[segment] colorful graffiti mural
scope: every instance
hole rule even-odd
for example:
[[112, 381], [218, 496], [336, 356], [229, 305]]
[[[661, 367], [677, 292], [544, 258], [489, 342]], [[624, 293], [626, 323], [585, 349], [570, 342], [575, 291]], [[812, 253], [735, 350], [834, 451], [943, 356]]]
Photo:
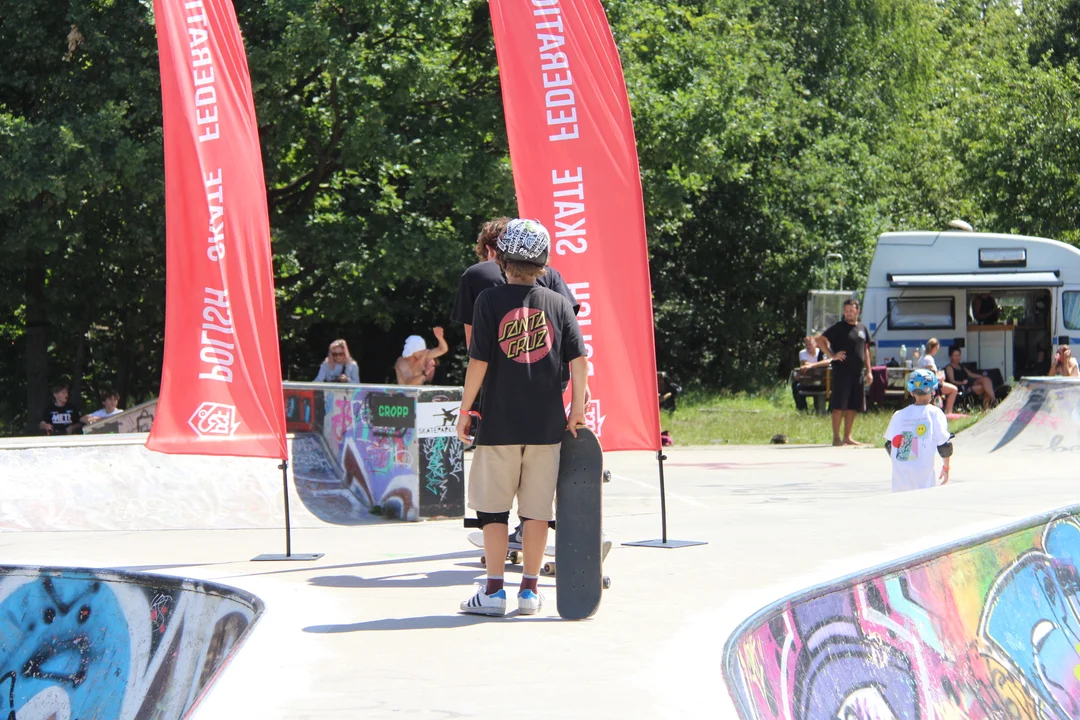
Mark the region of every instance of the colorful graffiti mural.
[[257, 598], [223, 586], [160, 576], [109, 571], [0, 566], [0, 715], [18, 720], [92, 718], [156, 718], [163, 720], [186, 718], [237, 650], [263, 609]]
[[946, 548], [796, 596], [762, 611], [731, 636], [725, 651], [725, 676], [742, 718], [765, 720], [919, 720], [975, 718], [1063, 720], [1080, 717], [1080, 505], [950, 548]]
[[[313, 512], [326, 521], [352, 525], [371, 515], [414, 521], [424, 517], [461, 517], [464, 513], [463, 447], [456, 437], [456, 415], [461, 399], [461, 388], [409, 388], [394, 386], [306, 386], [289, 384], [285, 390], [287, 408], [294, 408], [298, 430], [303, 422], [315, 432], [308, 435], [298, 434], [294, 440], [292, 466], [299, 494]], [[349, 502], [355, 501], [359, 507], [351, 510], [330, 485], [332, 477], [350, 493]]]
[[85, 434], [149, 433], [156, 413], [157, 398], [128, 409], [107, 419], [83, 426], [82, 431]]

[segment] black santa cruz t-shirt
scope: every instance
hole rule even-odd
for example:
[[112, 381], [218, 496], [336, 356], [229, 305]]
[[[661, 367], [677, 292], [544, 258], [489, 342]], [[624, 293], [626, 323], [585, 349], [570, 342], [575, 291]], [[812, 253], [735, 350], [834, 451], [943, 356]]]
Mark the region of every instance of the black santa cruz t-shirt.
[[543, 445], [560, 443], [567, 423], [561, 391], [561, 371], [568, 362], [585, 355], [584, 342], [570, 302], [552, 290], [534, 285], [507, 284], [484, 290], [476, 300], [473, 321], [473, 338], [469, 357], [489, 363], [482, 388], [481, 420], [476, 441], [477, 445]]

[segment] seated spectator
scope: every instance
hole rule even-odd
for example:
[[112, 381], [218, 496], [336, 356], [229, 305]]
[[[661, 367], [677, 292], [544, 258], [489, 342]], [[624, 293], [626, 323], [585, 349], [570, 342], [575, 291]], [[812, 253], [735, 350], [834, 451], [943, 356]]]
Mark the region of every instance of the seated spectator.
[[960, 348], [954, 345], [949, 348], [950, 364], [944, 367], [947, 380], [961, 390], [969, 390], [982, 398], [983, 410], [987, 410], [996, 400], [992, 381], [987, 377], [971, 373], [961, 364], [962, 352]]
[[668, 377], [667, 373], [663, 371], [657, 371], [657, 379], [659, 402], [659, 408], [662, 410], [669, 410], [673, 412], [676, 410], [676, 397], [681, 393], [682, 388]]
[[48, 435], [72, 434], [80, 429], [79, 414], [75, 405], [69, 402], [69, 388], [67, 384], [62, 384], [54, 387], [52, 391], [53, 395], [53, 403], [44, 410], [43, 417], [38, 427]]
[[327, 356], [321, 365], [317, 376], [313, 382], [335, 382], [359, 384], [358, 366], [351, 356], [346, 341], [342, 339], [337, 339], [330, 344]]
[[398, 384], [415, 386], [429, 384], [433, 379], [436, 366], [434, 360], [447, 352], [449, 348], [444, 336], [443, 327], [434, 327], [433, 333], [438, 343], [438, 348], [428, 349], [425, 341], [420, 335], [410, 335], [405, 342], [402, 355], [395, 363], [395, 373]]
[[937, 375], [939, 383], [938, 389], [944, 399], [944, 413], [947, 415], [951, 414], [958, 394], [958, 387], [946, 380], [945, 372], [937, 367], [934, 356], [941, 346], [937, 338], [930, 338], [925, 345], [926, 352], [919, 359], [916, 366], [930, 370]]
[[102, 408], [86, 415], [82, 416], [81, 422], [85, 424], [91, 424], [122, 412], [118, 407], [120, 397], [117, 391], [107, 388], [101, 394]]
[[1080, 368], [1076, 359], [1071, 354], [1070, 345], [1060, 345], [1055, 353], [1048, 375], [1051, 376], [1080, 377]]
[[[818, 348], [814, 337], [808, 335], [804, 340], [804, 349], [800, 350], [799, 355], [800, 366], [798, 371], [805, 371], [821, 367], [828, 367], [831, 361], [825, 357], [824, 352]], [[800, 412], [808, 409], [806, 397], [800, 394], [801, 386], [798, 380], [799, 375], [797, 371], [793, 376], [791, 387], [796, 407]]]

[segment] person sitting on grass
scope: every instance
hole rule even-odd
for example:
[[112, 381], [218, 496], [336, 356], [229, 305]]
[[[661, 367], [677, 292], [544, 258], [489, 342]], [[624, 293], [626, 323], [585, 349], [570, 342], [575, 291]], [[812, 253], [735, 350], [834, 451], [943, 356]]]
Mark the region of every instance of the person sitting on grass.
[[916, 369], [908, 375], [906, 383], [908, 391], [915, 399], [914, 403], [894, 413], [884, 434], [884, 446], [892, 461], [892, 492], [901, 492], [930, 488], [935, 485], [935, 451], [945, 460], [940, 476], [942, 486], [949, 481], [950, 461], [953, 449], [945, 415], [939, 408], [930, 404], [938, 382], [937, 375], [926, 369]]
[[968, 388], [982, 399], [984, 411], [989, 409], [996, 400], [992, 381], [986, 376], [974, 374], [967, 370], [961, 363], [962, 351], [958, 346], [954, 345], [949, 348], [950, 364], [944, 368], [947, 380], [959, 389]]
[[946, 415], [952, 414], [955, 401], [958, 395], [958, 390], [957, 386], [946, 381], [944, 371], [938, 369], [934, 356], [940, 347], [939, 341], [935, 338], [930, 338], [926, 344], [926, 351], [918, 360], [917, 367], [928, 369], [937, 376], [939, 383], [939, 389], [944, 399], [944, 411]]
[[823, 351], [819, 349], [813, 336], [806, 336], [804, 340], [804, 349], [799, 352], [800, 368], [793, 375], [791, 387], [796, 408], [801, 411], [806, 411], [808, 408], [806, 396], [801, 394], [801, 384], [798, 379], [800, 373], [814, 369], [827, 367], [831, 364], [831, 360], [827, 359]]

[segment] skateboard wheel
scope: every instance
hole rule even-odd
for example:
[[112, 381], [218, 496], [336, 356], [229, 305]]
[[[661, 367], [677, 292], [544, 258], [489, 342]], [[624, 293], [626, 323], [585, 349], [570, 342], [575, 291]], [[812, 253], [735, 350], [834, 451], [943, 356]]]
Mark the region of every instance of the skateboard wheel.
[[611, 471], [609, 470], [604, 470], [603, 473], [602, 479], [604, 483], [610, 482], [611, 480]]
[[542, 567], [542, 574], [549, 576], [554, 576], [556, 573], [556, 562], [545, 562]]
[[481, 554], [480, 558], [480, 562], [482, 566], [486, 567], [486, 556]]
[[523, 560], [522, 553], [518, 551], [510, 551], [508, 554], [508, 558], [511, 563], [516, 565], [521, 564]]
[[604, 576], [602, 580], [602, 586], [605, 590], [611, 588], [611, 580], [609, 576]]

